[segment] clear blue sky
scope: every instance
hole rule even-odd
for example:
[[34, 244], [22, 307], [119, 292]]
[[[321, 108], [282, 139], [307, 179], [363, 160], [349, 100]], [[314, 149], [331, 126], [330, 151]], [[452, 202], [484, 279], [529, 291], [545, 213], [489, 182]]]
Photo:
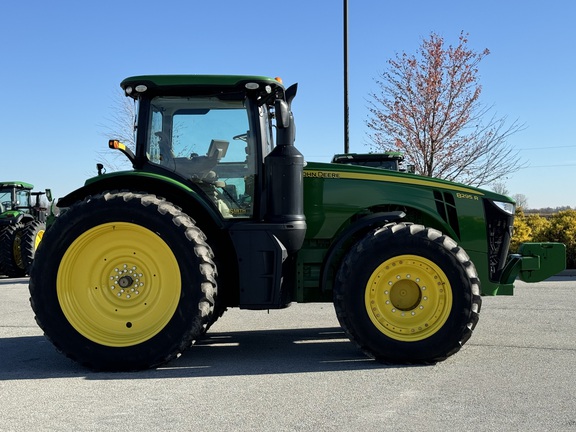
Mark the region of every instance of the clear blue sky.
[[[342, 0], [297, 0], [277, 2], [259, 0], [179, 1], [120, 0], [78, 1], [5, 1], [0, 8], [0, 81], [2, 88], [0, 108], [0, 180], [21, 180], [33, 183], [37, 189], [51, 188], [59, 197], [82, 185], [87, 177], [94, 175], [99, 153], [108, 147], [103, 125], [113, 113], [115, 95], [121, 80], [129, 75], [174, 73], [256, 74], [283, 77], [285, 84], [299, 82], [299, 93], [293, 104], [298, 128], [297, 145], [308, 160], [329, 161], [333, 154], [343, 151], [343, 111]], [[574, 126], [576, 122], [576, 2], [552, 0], [547, 2], [528, 0], [427, 1], [349, 0], [350, 151], [368, 152], [365, 122], [368, 93], [376, 89], [374, 79], [396, 52], [415, 52], [422, 39], [434, 31], [453, 44], [462, 30], [469, 33], [469, 46], [476, 50], [487, 48], [492, 52], [480, 63], [481, 102], [494, 106], [492, 113], [525, 123], [527, 128], [508, 139], [529, 166], [503, 180], [510, 193], [527, 195], [529, 208], [564, 206], [576, 207], [576, 145]]]

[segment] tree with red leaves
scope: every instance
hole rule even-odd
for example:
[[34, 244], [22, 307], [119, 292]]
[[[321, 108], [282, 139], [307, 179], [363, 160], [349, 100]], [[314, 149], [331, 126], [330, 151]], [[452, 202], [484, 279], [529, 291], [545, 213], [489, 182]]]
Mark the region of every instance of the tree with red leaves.
[[478, 64], [489, 53], [488, 48], [479, 53], [467, 48], [468, 35], [461, 32], [458, 46], [445, 48], [443, 38], [433, 32], [428, 39], [424, 38], [416, 56], [403, 53], [388, 61], [389, 67], [376, 81], [381, 91], [370, 93], [369, 109], [370, 114], [366, 123], [370, 131], [369, 135], [376, 150], [394, 150], [403, 152], [409, 164], [414, 164], [416, 173], [477, 186], [486, 185], [522, 168], [518, 154], [506, 141], [509, 136], [524, 128], [517, 121], [506, 127], [506, 118], [490, 117], [487, 122], [482, 122], [492, 108], [481, 104], [479, 100], [482, 88], [478, 83]]

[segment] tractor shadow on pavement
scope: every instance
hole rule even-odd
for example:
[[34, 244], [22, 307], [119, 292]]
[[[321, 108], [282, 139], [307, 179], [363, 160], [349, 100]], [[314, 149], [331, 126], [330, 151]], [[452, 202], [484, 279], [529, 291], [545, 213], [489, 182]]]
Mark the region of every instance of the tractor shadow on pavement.
[[156, 369], [136, 372], [94, 372], [72, 361], [56, 351], [44, 336], [33, 336], [0, 338], [0, 381], [11, 380], [61, 378], [74, 378], [81, 377], [94, 380], [111, 379], [144, 379], [168, 377], [175, 378], [213, 377], [249, 375], [301, 373], [352, 370], [385, 369], [405, 366], [388, 366], [380, 364], [368, 358], [347, 339], [340, 328], [306, 328], [298, 329], [208, 333], [206, 337], [183, 353], [180, 357]]
[[4, 275], [0, 275], [0, 285], [7, 285], [22, 284], [26, 284], [27, 286], [29, 280], [27, 277], [17, 278], [8, 278], [10, 277]]
[[387, 367], [365, 356], [346, 336], [340, 327], [332, 328], [312, 328], [211, 333], [177, 359], [168, 364], [163, 370], [179, 371], [180, 374], [199, 374], [205, 376], [250, 375], [319, 372], [326, 371], [371, 369]]

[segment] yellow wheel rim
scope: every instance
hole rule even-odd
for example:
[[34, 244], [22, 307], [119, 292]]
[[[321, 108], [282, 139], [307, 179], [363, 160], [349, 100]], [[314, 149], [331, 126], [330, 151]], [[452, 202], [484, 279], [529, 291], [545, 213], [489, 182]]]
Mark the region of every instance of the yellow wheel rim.
[[35, 237], [34, 242], [34, 252], [37, 249], [44, 235], [45, 230], [40, 230]]
[[23, 269], [24, 269], [25, 266], [23, 261], [22, 258], [21, 248], [22, 244], [22, 235], [21, 230], [18, 230], [15, 234], [12, 247], [13, 247], [13, 257], [16, 264], [18, 268]]
[[64, 315], [72, 326], [81, 334], [90, 340], [102, 345], [118, 347], [132, 346], [148, 340], [161, 331], [171, 319], [177, 307], [181, 292], [181, 280], [179, 267], [176, 258], [168, 246], [158, 235], [143, 227], [130, 223], [118, 222], [99, 225], [83, 233], [70, 246], [62, 258], [57, 274], [57, 296]]
[[365, 293], [365, 306], [371, 320], [378, 330], [387, 336], [395, 340], [407, 342], [423, 340], [435, 334], [445, 323], [451, 311], [453, 298], [450, 284], [446, 275], [438, 266], [428, 259], [414, 255], [402, 255], [387, 260], [375, 269], [368, 281]]

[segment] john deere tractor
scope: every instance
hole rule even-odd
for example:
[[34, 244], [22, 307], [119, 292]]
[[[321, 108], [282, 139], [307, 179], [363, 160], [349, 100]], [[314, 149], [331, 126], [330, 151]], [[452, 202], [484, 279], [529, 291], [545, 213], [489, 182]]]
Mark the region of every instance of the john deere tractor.
[[[11, 181], [9, 182], [0, 182], [0, 273], [12, 277], [20, 277], [28, 274], [33, 261], [36, 249], [43, 236], [45, 228], [47, 209], [40, 204], [40, 197], [46, 192], [32, 192], [33, 185], [23, 182]], [[49, 189], [47, 192], [50, 196]]]
[[519, 254], [508, 255], [515, 205], [512, 199], [485, 190], [403, 172], [354, 165], [307, 162], [295, 146], [295, 125], [291, 103], [296, 94], [296, 84], [287, 88], [277, 79], [257, 76], [168, 75], [130, 77], [120, 83], [126, 94], [137, 103], [136, 142], [135, 151], [112, 139], [109, 146], [126, 154], [134, 170], [101, 174], [86, 181], [85, 185], [59, 200], [60, 216], [49, 227], [38, 249], [30, 278], [31, 303], [38, 323], [58, 351], [95, 370], [135, 370], [155, 367], [171, 360], [199, 339], [228, 308], [276, 310], [297, 302], [332, 302], [343, 331], [369, 356], [383, 363], [436, 363], [457, 352], [470, 337], [478, 321], [483, 295], [511, 295], [516, 277], [533, 283], [565, 269], [565, 250], [563, 244], [535, 243], [524, 245]]

